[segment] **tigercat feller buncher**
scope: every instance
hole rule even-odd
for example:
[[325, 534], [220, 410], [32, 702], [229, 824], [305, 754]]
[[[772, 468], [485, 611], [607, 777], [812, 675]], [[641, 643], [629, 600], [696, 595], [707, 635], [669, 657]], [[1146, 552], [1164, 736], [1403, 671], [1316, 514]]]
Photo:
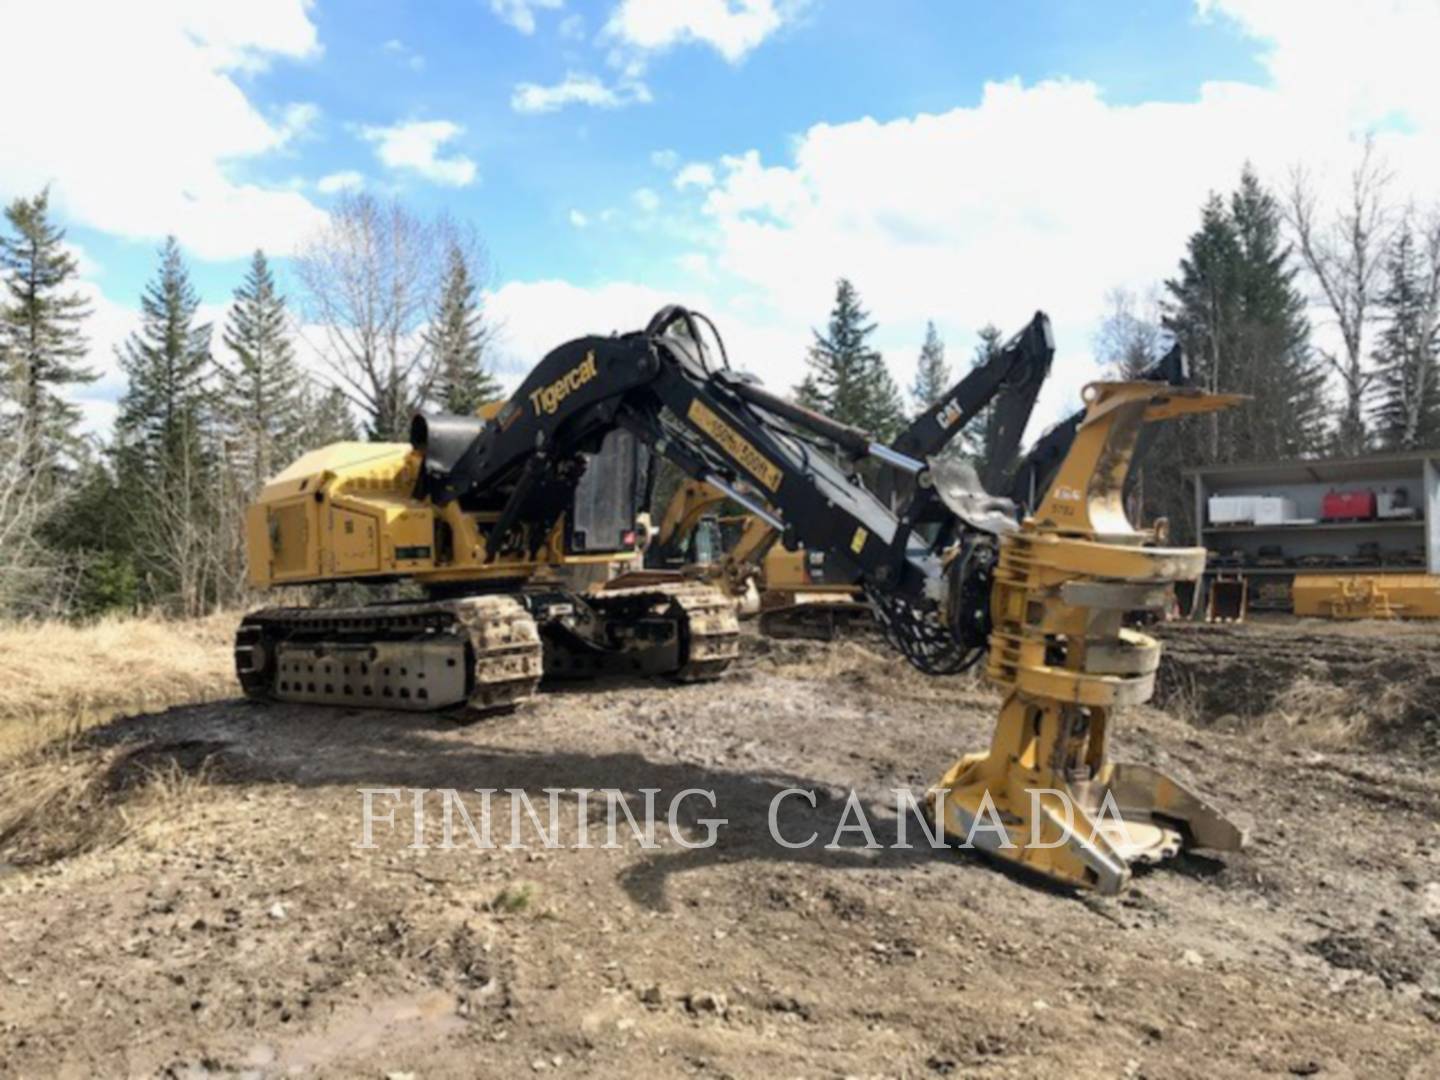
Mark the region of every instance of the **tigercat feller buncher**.
[[[1112, 892], [1125, 884], [1129, 861], [1167, 855], [1186, 842], [1226, 849], [1240, 844], [1240, 833], [1194, 795], [1158, 772], [1106, 761], [1105, 729], [1113, 707], [1145, 699], [1153, 679], [1159, 646], [1120, 624], [1124, 612], [1155, 605], [1172, 580], [1200, 573], [1203, 550], [1158, 548], [1128, 526], [1120, 496], [1141, 422], [1220, 406], [1225, 400], [1155, 383], [1094, 384], [1087, 414], [1042, 506], [1019, 526], [1013, 502], [986, 494], [969, 470], [913, 457], [765, 391], [753, 377], [730, 369], [714, 326], [719, 364], [702, 338], [703, 315], [668, 306], [642, 332], [577, 339], [549, 352], [506, 402], [485, 417], [417, 416], [409, 444], [340, 444], [306, 455], [268, 484], [246, 520], [252, 580], [258, 585], [407, 580], [426, 586], [424, 601], [337, 608], [271, 608], [244, 618], [235, 649], [241, 685], [256, 699], [420, 709], [468, 705], [482, 712], [515, 705], [536, 691], [541, 676], [640, 670], [691, 679], [716, 678], [738, 653], [734, 606], [713, 587], [647, 570], [581, 589], [566, 574], [637, 559], [649, 450], [737, 503], [776, 531], [786, 548], [821, 552], [859, 582], [891, 644], [921, 671], [938, 676], [964, 671], [991, 650], [990, 673], [1010, 688], [991, 753], [962, 760], [940, 817], [948, 834], [966, 838], [988, 801], [1017, 838], [1018, 848], [996, 851], [1056, 880]], [[1019, 793], [1033, 784], [1073, 793], [1083, 809], [1109, 791], [1136, 832], [1093, 855], [1070, 845], [1036, 850], [1023, 833], [1033, 816]], [[911, 477], [897, 510], [866, 487], [856, 465], [869, 458]], [[1053, 806], [1041, 808], [1048, 839]]]

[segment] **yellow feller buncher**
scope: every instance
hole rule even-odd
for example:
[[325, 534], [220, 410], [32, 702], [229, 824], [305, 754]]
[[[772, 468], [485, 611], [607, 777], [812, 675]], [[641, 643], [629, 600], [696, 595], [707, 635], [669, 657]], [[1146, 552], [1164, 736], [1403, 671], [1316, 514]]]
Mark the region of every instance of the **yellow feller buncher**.
[[[1110, 891], [1123, 886], [1131, 860], [1160, 857], [1190, 843], [1229, 850], [1240, 843], [1239, 831], [1172, 780], [1150, 770], [1108, 764], [1104, 736], [1113, 708], [1148, 697], [1159, 649], [1120, 624], [1125, 611], [1155, 606], [1176, 579], [1199, 575], [1203, 551], [1154, 547], [1125, 522], [1121, 492], [1141, 422], [1220, 406], [1227, 401], [1158, 383], [1098, 384], [1044, 504], [1020, 526], [1015, 502], [987, 494], [969, 469], [911, 455], [768, 392], [751, 375], [731, 370], [714, 327], [700, 314], [668, 306], [641, 332], [573, 340], [548, 353], [507, 401], [479, 417], [417, 416], [407, 444], [339, 444], [307, 454], [268, 484], [246, 520], [251, 580], [258, 586], [410, 582], [424, 586], [424, 599], [343, 607], [276, 607], [244, 618], [234, 648], [240, 682], [252, 698], [326, 705], [489, 711], [520, 705], [545, 677], [583, 677], [619, 671], [694, 680], [719, 678], [739, 650], [734, 605], [718, 590], [675, 573], [644, 569], [607, 580], [610, 567], [635, 567], [646, 535], [651, 456], [663, 457], [773, 529], [784, 549], [818, 553], [860, 586], [892, 645], [917, 669], [936, 676], [963, 672], [992, 650], [991, 674], [1010, 689], [990, 755], [963, 761], [946, 779], [943, 826], [966, 839], [991, 806], [1017, 840], [994, 851], [1062, 882]], [[1126, 821], [1123, 839], [1052, 839], [1057, 811], [1045, 801], [1034, 814], [1021, 793], [1037, 785], [1070, 794], [1080, 808], [1080, 834], [1108, 793]], [[867, 489], [856, 466], [868, 459], [911, 478], [896, 506]], [[719, 350], [718, 365], [701, 332], [704, 325]]]

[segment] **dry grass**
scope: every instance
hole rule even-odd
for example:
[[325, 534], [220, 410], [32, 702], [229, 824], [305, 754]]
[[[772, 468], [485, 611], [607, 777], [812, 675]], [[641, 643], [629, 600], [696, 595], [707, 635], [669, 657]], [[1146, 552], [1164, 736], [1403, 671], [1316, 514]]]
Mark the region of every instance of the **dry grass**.
[[202, 797], [213, 776], [210, 748], [200, 744], [178, 744], [172, 747], [123, 747], [78, 749], [65, 743], [55, 743], [10, 761], [0, 779], [0, 863], [18, 866], [45, 865], [86, 852], [111, 848], [135, 835], [162, 829], [184, 816], [184, 811]]
[[57, 622], [28, 622], [0, 625], [0, 761], [10, 759], [119, 716], [161, 709], [175, 705], [232, 696], [238, 692], [233, 673], [232, 636], [239, 616], [229, 613], [185, 621], [144, 618], [107, 619], [81, 626]]
[[[1295, 676], [1267, 709], [1248, 715], [1232, 714], [1218, 718], [1243, 732], [1261, 732], [1286, 743], [1330, 751], [1349, 750], [1368, 745], [1376, 731], [1401, 732], [1412, 726], [1411, 718], [1424, 706], [1417, 695], [1425, 692], [1403, 682], [1382, 686], [1335, 683], [1317, 673], [1303, 672]], [[1217, 718], [1205, 710], [1204, 695], [1193, 673], [1179, 671], [1167, 688], [1162, 706], [1166, 712], [1193, 727], [1204, 728], [1212, 725]]]

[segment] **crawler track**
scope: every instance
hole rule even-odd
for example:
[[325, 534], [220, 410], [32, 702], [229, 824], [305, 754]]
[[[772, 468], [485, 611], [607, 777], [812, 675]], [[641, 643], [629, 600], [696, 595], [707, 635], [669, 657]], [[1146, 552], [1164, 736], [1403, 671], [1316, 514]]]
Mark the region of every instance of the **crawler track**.
[[235, 648], [237, 674], [248, 697], [321, 704], [376, 706], [422, 710], [465, 704], [482, 713], [512, 707], [534, 696], [544, 669], [537, 623], [516, 597], [484, 596], [442, 601], [342, 608], [271, 608], [252, 613], [241, 622]]

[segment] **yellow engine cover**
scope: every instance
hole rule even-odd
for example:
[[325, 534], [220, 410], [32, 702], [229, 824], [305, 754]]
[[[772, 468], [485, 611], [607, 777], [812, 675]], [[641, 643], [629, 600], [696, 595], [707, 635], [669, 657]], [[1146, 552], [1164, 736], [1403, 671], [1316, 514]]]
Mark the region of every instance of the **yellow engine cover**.
[[545, 567], [620, 562], [629, 557], [614, 554], [576, 555], [564, 551], [564, 521], [558, 523], [532, 559], [509, 555], [487, 562], [485, 539], [479, 527], [497, 516], [462, 512], [457, 501], [440, 508], [414, 495], [423, 455], [407, 444], [342, 442], [307, 453], [268, 482], [246, 515], [246, 539], [249, 582], [258, 588], [341, 580], [399, 576], [419, 581], [524, 580]]

